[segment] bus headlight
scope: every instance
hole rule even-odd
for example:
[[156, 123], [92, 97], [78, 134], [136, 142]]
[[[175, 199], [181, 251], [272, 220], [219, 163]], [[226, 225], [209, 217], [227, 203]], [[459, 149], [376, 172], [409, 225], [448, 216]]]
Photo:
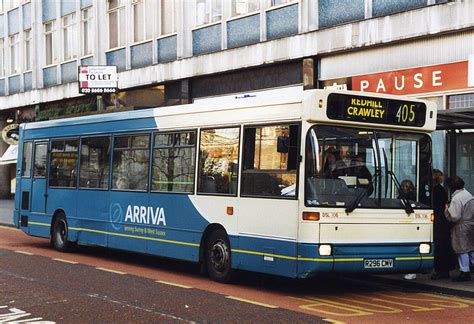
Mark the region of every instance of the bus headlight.
[[325, 244], [319, 246], [319, 255], [324, 256], [330, 256], [332, 253], [332, 249], [331, 245]]
[[430, 252], [431, 247], [430, 244], [426, 243], [421, 243], [419, 247], [419, 250], [420, 254], [429, 254]]

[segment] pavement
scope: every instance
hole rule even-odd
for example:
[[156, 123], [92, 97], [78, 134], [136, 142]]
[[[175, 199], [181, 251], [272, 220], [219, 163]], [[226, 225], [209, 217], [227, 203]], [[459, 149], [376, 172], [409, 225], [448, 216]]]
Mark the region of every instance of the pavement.
[[[474, 298], [474, 273], [471, 273], [472, 279], [468, 282], [454, 282], [450, 279], [445, 279], [431, 280], [431, 274], [417, 274], [415, 279], [409, 280], [404, 279], [404, 274], [382, 275], [375, 275], [358, 277], [357, 275], [350, 276], [354, 279], [361, 280], [371, 280], [391, 284], [403, 288], [421, 290], [465, 297]], [[13, 200], [0, 200], [0, 225], [7, 226], [14, 226], [12, 217], [14, 202]], [[450, 272], [451, 278], [457, 277], [459, 273], [456, 269]]]
[[0, 225], [9, 226], [14, 226], [13, 219], [14, 200], [0, 200]]

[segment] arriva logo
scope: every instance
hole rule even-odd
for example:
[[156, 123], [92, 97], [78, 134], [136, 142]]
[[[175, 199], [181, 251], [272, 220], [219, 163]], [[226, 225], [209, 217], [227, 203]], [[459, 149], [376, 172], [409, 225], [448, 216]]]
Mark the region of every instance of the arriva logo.
[[166, 221], [165, 212], [164, 208], [156, 207], [157, 208], [142, 206], [128, 205], [126, 211], [125, 222], [129, 221], [129, 222], [141, 224], [147, 224], [160, 225], [166, 226]]
[[123, 217], [123, 212], [121, 207], [119, 203], [113, 202], [111, 203], [109, 210], [109, 217], [112, 227], [116, 230], [120, 230]]

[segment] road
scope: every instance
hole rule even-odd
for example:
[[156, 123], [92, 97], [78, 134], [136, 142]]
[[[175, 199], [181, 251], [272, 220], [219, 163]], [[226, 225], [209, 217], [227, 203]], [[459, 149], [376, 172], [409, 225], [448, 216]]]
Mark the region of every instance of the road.
[[474, 299], [405, 290], [364, 280], [332, 276], [310, 280], [299, 281], [249, 273], [242, 273], [235, 283], [230, 285], [219, 284], [199, 275], [199, 268], [193, 264], [153, 257], [89, 247], [79, 247], [72, 253], [60, 253], [50, 248], [48, 240], [29, 237], [16, 229], [0, 227], [0, 313], [0, 323], [8, 317], [20, 316], [22, 320], [35, 319], [60, 323], [109, 321], [118, 322], [136, 321], [185, 322], [294, 322], [395, 323], [408, 320], [419, 323], [457, 323], [470, 321], [474, 312]]

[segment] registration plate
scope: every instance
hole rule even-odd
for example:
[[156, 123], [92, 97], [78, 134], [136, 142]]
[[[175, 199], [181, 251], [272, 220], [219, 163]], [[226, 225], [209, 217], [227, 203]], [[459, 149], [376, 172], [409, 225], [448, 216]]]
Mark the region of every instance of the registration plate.
[[393, 268], [393, 259], [364, 259], [364, 268]]

